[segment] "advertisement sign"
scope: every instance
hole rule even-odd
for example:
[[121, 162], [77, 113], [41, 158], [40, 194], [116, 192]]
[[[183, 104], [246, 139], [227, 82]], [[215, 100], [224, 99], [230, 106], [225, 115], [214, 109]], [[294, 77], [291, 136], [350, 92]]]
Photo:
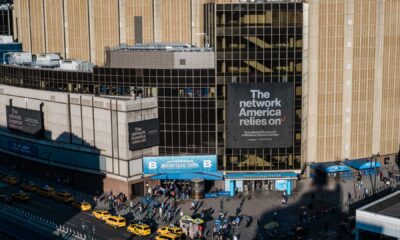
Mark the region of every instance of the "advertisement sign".
[[154, 146], [159, 145], [159, 119], [151, 119], [147, 120], [138, 122], [133, 122], [128, 124], [129, 138], [129, 150], [133, 151], [145, 148]]
[[12, 140], [8, 140], [8, 146], [9, 150], [19, 154], [24, 155], [34, 156], [34, 157], [38, 156], [38, 148], [28, 143], [17, 142]]
[[144, 174], [151, 174], [174, 173], [197, 172], [217, 172], [217, 155], [200, 155], [198, 156], [174, 156], [152, 157], [143, 157], [143, 170]]
[[9, 106], [6, 106], [6, 111], [7, 125], [8, 129], [28, 134], [33, 135], [39, 136], [43, 134], [43, 116], [42, 112], [34, 110], [27, 109]]
[[227, 148], [278, 148], [291, 147], [293, 140], [294, 100], [294, 87], [293, 83], [276, 83], [244, 84], [232, 83], [228, 84], [227, 97], [228, 95], [227, 109]]
[[275, 180], [275, 190], [278, 191], [282, 191], [287, 190], [287, 180]]

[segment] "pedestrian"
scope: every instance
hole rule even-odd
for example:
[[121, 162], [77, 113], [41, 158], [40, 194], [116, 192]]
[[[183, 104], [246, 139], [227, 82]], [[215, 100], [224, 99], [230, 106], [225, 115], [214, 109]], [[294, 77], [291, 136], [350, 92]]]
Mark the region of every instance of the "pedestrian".
[[161, 207], [159, 207], [159, 216], [162, 217], [163, 213], [163, 208]]
[[141, 216], [143, 213], [143, 205], [142, 203], [139, 207], [139, 212]]
[[277, 221], [277, 214], [276, 210], [273, 214], [273, 217], [274, 221]]

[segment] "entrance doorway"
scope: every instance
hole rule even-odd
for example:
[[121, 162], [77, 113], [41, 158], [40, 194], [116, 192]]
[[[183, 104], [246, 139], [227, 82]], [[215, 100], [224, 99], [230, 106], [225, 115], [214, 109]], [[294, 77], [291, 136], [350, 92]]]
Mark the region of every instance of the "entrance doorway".
[[142, 182], [138, 182], [140, 183], [131, 184], [131, 190], [132, 196], [144, 196], [144, 183]]

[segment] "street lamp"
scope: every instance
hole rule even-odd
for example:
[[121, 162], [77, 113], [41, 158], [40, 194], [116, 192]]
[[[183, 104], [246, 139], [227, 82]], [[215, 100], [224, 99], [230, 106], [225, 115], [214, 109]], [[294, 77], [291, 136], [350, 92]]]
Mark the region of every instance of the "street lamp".
[[50, 166], [51, 168], [50, 161], [51, 152], [46, 152], [47, 159], [48, 171], [48, 175], [47, 173], [48, 177], [48, 184], [50, 187], [51, 183], [51, 171]]
[[[373, 190], [373, 194], [376, 194], [376, 180], [377, 174], [376, 170], [377, 164], [377, 160], [380, 156], [380, 155], [379, 151], [377, 154], [372, 154], [370, 164], [370, 168], [373, 168], [374, 176]], [[372, 166], [373, 160], [374, 162], [374, 166]]]

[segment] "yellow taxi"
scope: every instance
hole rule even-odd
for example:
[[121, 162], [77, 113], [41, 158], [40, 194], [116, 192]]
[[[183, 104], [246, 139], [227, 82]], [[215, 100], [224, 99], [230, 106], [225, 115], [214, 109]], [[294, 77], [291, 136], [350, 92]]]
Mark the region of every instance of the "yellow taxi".
[[165, 226], [160, 228], [156, 231], [161, 235], [165, 235], [163, 234], [171, 233], [178, 236], [182, 236], [183, 232], [181, 228], [173, 226]]
[[109, 217], [112, 215], [106, 210], [96, 210], [92, 212], [92, 215], [95, 217], [104, 221]]
[[64, 203], [72, 203], [74, 201], [74, 197], [68, 192], [65, 191], [61, 192], [57, 192], [53, 195], [53, 199], [59, 202]]
[[92, 208], [90, 203], [84, 201], [82, 202], [76, 201], [72, 203], [72, 206], [82, 211], [87, 211], [91, 209]]
[[172, 233], [164, 233], [166, 234], [162, 234], [155, 237], [155, 240], [177, 240], [181, 239], [181, 236], [176, 235]]
[[12, 176], [4, 176], [2, 179], [3, 181], [9, 184], [13, 185], [17, 185], [18, 183], [18, 181], [16, 177]]
[[30, 200], [30, 198], [28, 194], [22, 191], [20, 191], [20, 192], [12, 194], [11, 196], [15, 201], [22, 202], [26, 202]]
[[37, 194], [44, 197], [52, 197], [55, 193], [55, 192], [54, 188], [53, 188], [46, 186], [45, 187], [37, 188], [36, 191]]
[[107, 218], [105, 222], [109, 225], [115, 228], [125, 227], [126, 226], [126, 222], [125, 218], [117, 216], [111, 216]]
[[130, 224], [132, 225], [128, 226], [127, 231], [134, 234], [135, 235], [141, 236], [141, 237], [150, 235], [151, 233], [151, 229], [149, 225], [145, 224]]
[[25, 182], [20, 185], [20, 186], [23, 190], [32, 192], [36, 191], [37, 187], [36, 186], [33, 182]]

